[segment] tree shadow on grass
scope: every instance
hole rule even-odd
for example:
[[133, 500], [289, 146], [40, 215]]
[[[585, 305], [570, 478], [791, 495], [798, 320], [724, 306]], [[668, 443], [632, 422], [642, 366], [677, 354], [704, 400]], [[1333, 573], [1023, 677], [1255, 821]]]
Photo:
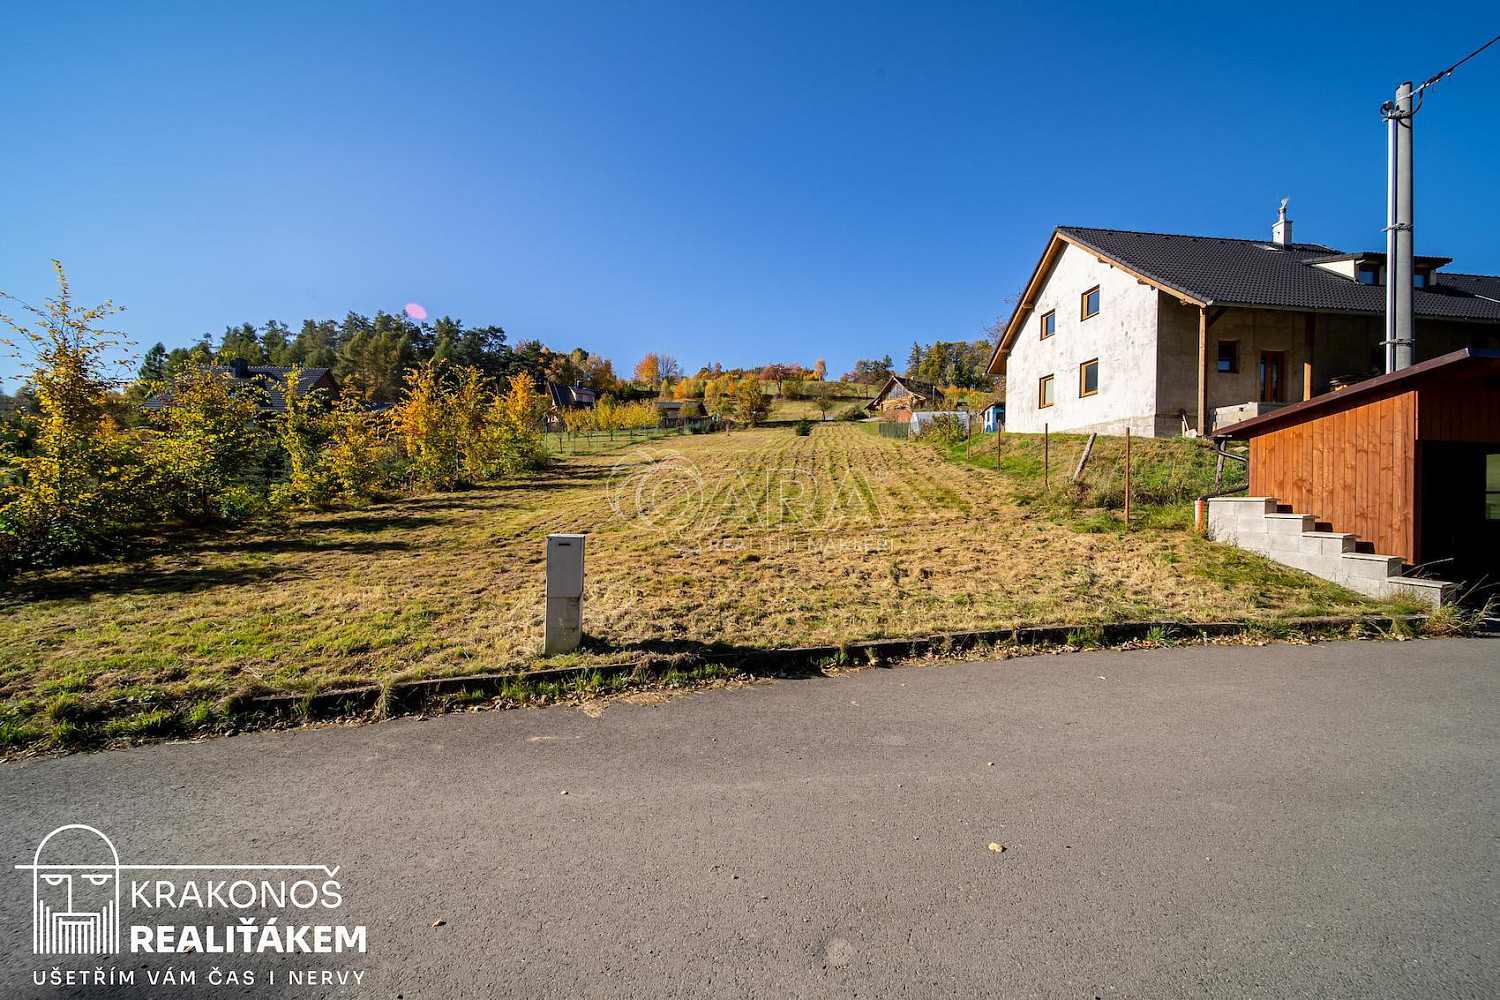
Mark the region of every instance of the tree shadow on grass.
[[268, 532], [258, 538], [246, 539], [245, 535], [225, 536], [209, 544], [225, 550], [245, 550], [251, 544], [283, 538], [306, 538], [312, 534], [322, 532], [348, 532], [370, 534], [411, 531], [423, 528], [441, 526], [448, 523], [449, 519], [426, 514], [405, 514], [393, 513], [388, 515], [372, 514], [332, 516], [303, 519], [274, 533]]
[[98, 567], [40, 579], [18, 582], [0, 602], [0, 608], [52, 600], [84, 600], [97, 596], [187, 594], [220, 587], [244, 587], [285, 582], [297, 573], [280, 566], [209, 566], [156, 568], [137, 565], [123, 566], [113, 565], [101, 572]]

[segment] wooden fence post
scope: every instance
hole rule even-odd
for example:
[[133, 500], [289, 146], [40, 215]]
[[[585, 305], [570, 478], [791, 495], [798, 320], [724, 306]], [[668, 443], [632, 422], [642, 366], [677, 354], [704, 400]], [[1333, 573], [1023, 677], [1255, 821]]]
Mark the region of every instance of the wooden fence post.
[[1081, 482], [1088, 461], [1098, 433], [1091, 433], [1086, 443], [1074, 473], [1073, 480], [1075, 484]]
[[1126, 530], [1130, 530], [1131, 486], [1131, 432], [1127, 426], [1125, 441], [1125, 486], [1124, 505]]
[[1050, 485], [1050, 447], [1049, 424], [1044, 423], [1044, 490], [1048, 489]]

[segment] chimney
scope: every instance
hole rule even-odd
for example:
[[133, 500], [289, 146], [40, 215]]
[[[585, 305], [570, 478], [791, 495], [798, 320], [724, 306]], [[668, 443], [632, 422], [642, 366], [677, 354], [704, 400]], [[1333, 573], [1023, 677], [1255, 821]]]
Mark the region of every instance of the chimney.
[[1287, 218], [1286, 209], [1289, 198], [1283, 198], [1279, 207], [1278, 220], [1273, 227], [1273, 242], [1279, 246], [1286, 246], [1292, 242], [1292, 221]]
[[232, 358], [228, 360], [228, 367], [233, 377], [237, 379], [243, 379], [248, 378], [248, 361], [241, 358]]

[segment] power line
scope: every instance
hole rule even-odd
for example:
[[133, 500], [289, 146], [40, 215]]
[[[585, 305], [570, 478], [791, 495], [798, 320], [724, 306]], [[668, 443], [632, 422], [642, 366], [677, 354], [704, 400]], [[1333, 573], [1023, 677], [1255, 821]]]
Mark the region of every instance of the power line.
[[1399, 119], [1412, 117], [1420, 110], [1425, 98], [1424, 91], [1449, 76], [1458, 68], [1493, 45], [1500, 41], [1499, 34], [1450, 66], [1425, 80], [1413, 90], [1412, 95], [1417, 102], [1410, 112], [1401, 113], [1393, 101], [1382, 104], [1381, 113], [1383, 119]]
[[1417, 88], [1416, 94], [1449, 75], [1460, 66], [1500, 40], [1499, 34], [1451, 66], [1426, 80]]

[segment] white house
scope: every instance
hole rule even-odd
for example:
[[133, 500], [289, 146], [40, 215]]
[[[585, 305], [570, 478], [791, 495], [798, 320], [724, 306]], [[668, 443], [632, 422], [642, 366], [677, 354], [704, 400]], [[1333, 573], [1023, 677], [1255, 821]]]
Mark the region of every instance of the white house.
[[[992, 356], [988, 372], [1006, 378], [1006, 430], [1035, 433], [1043, 429], [1162, 436], [1199, 433], [1359, 381], [1383, 371], [1384, 253], [1344, 253], [1323, 245], [1294, 243], [1284, 207], [1270, 242], [1069, 227], [1055, 229]], [[1500, 347], [1500, 277], [1440, 272], [1450, 258], [1416, 257], [1414, 297], [1416, 360], [1433, 358], [1458, 349]]]

